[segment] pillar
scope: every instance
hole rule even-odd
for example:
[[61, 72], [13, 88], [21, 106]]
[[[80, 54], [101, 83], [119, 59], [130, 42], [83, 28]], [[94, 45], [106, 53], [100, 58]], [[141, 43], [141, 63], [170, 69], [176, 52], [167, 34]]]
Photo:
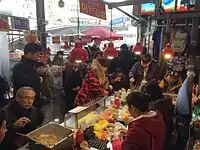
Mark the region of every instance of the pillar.
[[42, 46], [45, 51], [46, 49], [46, 29], [45, 25], [46, 27], [45, 16], [45, 7], [44, 0], [36, 0], [36, 5], [37, 21], [37, 25], [38, 35]]

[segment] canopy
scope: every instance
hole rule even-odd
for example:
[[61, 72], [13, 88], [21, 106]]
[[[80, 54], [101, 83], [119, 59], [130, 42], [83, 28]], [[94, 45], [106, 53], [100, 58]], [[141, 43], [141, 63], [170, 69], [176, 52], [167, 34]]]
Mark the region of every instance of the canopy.
[[89, 29], [82, 32], [84, 35], [89, 36], [93, 36], [101, 39], [102, 40], [123, 40], [123, 37], [120, 35], [116, 33], [112, 32], [111, 31], [106, 29], [102, 27], [93, 27], [89, 28]]

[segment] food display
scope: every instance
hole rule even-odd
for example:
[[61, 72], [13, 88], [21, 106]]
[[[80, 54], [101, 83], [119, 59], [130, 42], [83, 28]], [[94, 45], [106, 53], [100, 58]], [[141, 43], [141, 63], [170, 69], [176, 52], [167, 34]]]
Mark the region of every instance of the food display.
[[34, 137], [33, 139], [34, 139], [43, 145], [45, 145], [45, 146], [50, 148], [56, 145], [61, 139], [62, 138], [58, 138], [60, 137], [53, 135], [55, 134], [41, 134], [39, 135]]

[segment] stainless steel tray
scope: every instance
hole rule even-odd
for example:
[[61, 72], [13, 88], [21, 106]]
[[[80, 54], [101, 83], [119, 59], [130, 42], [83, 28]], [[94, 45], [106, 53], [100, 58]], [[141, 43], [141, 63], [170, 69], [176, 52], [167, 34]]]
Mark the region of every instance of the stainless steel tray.
[[[30, 133], [27, 134], [27, 137], [32, 141], [29, 146], [31, 147], [29, 148], [35, 147], [33, 148], [38, 150], [40, 149], [39, 147], [44, 150], [44, 149], [55, 150], [70, 150], [72, 148], [73, 140], [73, 134], [71, 129], [69, 128], [67, 128], [53, 122], [50, 122], [50, 123], [39, 128]], [[33, 138], [41, 134], [52, 134], [62, 139], [54, 146], [50, 148], [43, 145]]]

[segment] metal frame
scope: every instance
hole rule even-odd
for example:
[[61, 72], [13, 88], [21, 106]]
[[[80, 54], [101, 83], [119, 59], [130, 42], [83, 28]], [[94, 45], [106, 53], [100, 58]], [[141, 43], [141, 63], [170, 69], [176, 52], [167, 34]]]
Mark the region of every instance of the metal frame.
[[121, 2], [116, 2], [110, 3], [103, 1], [107, 4], [111, 4], [115, 7], [125, 6], [134, 5], [140, 5], [144, 3], [155, 3], [156, 0], [128, 0]]

